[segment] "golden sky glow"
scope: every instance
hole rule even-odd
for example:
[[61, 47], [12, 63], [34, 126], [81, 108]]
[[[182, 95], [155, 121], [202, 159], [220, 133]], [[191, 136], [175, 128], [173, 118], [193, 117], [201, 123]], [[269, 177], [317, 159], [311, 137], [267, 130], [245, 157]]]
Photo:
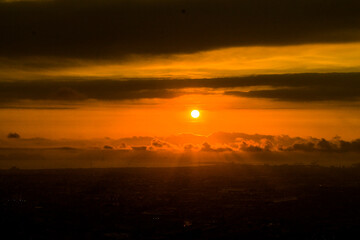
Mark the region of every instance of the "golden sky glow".
[[[273, 47], [240, 47], [206, 51], [190, 54], [176, 54], [160, 56], [132, 55], [125, 60], [117, 61], [91, 61], [75, 59], [63, 59], [35, 57], [22, 59], [27, 66], [16, 66], [14, 61], [3, 59], [3, 69], [0, 76], [18, 79], [53, 77], [57, 78], [66, 77], [124, 78], [128, 77], [135, 78], [205, 78], [239, 76], [257, 74], [305, 73], [310, 72], [355, 72], [360, 71], [360, 43], [343, 43], [341, 44], [315, 44]], [[49, 64], [50, 67], [45, 69], [31, 66], [36, 66], [40, 64]], [[55, 66], [59, 61], [66, 66]], [[8, 65], [12, 66], [10, 70]]]
[[[173, 134], [188, 133], [207, 135], [220, 131], [231, 132], [240, 132], [255, 134], [285, 135], [307, 137], [311, 136], [331, 138], [337, 135], [349, 140], [357, 138], [360, 133], [360, 113], [359, 108], [348, 107], [339, 105], [331, 108], [324, 104], [311, 104], [307, 107], [303, 104], [278, 103], [265, 100], [238, 98], [232, 96], [202, 95], [191, 94], [176, 98], [163, 100], [159, 99], [122, 103], [88, 103], [73, 109], [56, 109], [52, 110], [44, 109], [0, 109], [0, 134], [5, 135], [10, 131], [19, 132], [24, 137], [67, 138], [97, 138], [108, 137], [115, 138], [131, 136], [168, 136]], [[195, 121], [190, 118], [189, 114], [195, 105], [201, 109], [201, 116]]]

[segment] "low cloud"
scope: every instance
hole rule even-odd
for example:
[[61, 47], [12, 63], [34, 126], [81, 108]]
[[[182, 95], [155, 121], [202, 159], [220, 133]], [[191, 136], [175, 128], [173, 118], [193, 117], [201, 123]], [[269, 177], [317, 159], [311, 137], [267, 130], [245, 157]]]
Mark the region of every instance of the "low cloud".
[[229, 147], [214, 147], [209, 144], [210, 143], [204, 142], [206, 143], [203, 143], [201, 148], [200, 151], [209, 152], [215, 152], [219, 153], [224, 152], [229, 152], [233, 151], [233, 149]]
[[241, 141], [238, 147], [239, 150], [247, 152], [260, 152], [265, 151], [265, 148], [262, 148], [259, 144], [255, 142], [250, 140], [251, 141], [243, 141], [245, 140]]
[[119, 149], [125, 150], [126, 149], [130, 150], [131, 148], [131, 146], [130, 146], [125, 143], [121, 143], [116, 147]]
[[7, 136], [7, 138], [12, 139], [19, 139], [20, 137], [20, 135], [19, 134], [14, 132], [15, 133], [9, 133]]
[[199, 146], [191, 144], [185, 144], [184, 147], [183, 146], [185, 152], [199, 151], [200, 147], [199, 149]]
[[151, 142], [151, 147], [155, 149], [170, 149], [174, 147], [170, 144], [162, 140], [158, 139], [153, 139]]
[[[292, 137], [285, 135], [269, 135], [253, 134], [218, 132], [207, 136], [188, 134], [173, 135], [169, 137], [136, 137], [115, 139], [107, 138], [102, 139], [82, 140], [62, 139], [56, 140], [40, 138], [30, 138], [32, 139], [20, 138], [17, 133], [12, 133], [5, 139], [0, 139], [0, 143], [3, 148], [10, 149], [59, 149], [65, 147], [71, 149], [95, 149], [118, 150], [143, 151], [158, 151], [181, 152], [277, 152], [326, 152], [330, 153], [339, 152], [360, 152], [360, 139], [348, 141], [344, 140], [337, 136], [332, 139], [316, 138], [310, 137], [306, 138], [300, 137]], [[18, 141], [11, 141], [12, 138], [18, 138]]]
[[296, 143], [288, 148], [282, 149], [280, 150], [289, 151], [298, 151], [311, 152], [315, 151], [322, 152], [360, 152], [360, 139], [358, 139], [351, 141], [345, 141], [338, 138], [334, 138], [333, 140], [319, 139], [314, 139], [314, 140], [302, 143]]
[[141, 146], [137, 147], [133, 146], [130, 148], [134, 151], [147, 151], [147, 146]]
[[[360, 151], [360, 139], [346, 141], [338, 137], [331, 139], [305, 138], [297, 137], [265, 135], [256, 134], [252, 135], [241, 133], [228, 133], [222, 132], [206, 136], [202, 136], [205, 141], [197, 143], [201, 136], [193, 135], [194, 143], [191, 143], [191, 134], [186, 134], [186, 138], [181, 135], [175, 135], [168, 138], [135, 137], [131, 138], [112, 139], [108, 138], [91, 140], [73, 140], [27, 139], [21, 138], [16, 141], [9, 139], [0, 139], [0, 168], [10, 168], [14, 166], [21, 168], [56, 168], [107, 167], [124, 167], [197, 166], [207, 164], [237, 163], [242, 164], [297, 164], [344, 165], [358, 164]], [[184, 144], [184, 139], [190, 142]]]

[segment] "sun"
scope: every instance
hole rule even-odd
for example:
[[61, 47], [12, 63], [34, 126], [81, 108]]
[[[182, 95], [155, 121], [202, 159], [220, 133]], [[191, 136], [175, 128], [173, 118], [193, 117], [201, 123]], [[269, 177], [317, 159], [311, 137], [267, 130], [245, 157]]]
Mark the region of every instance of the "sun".
[[200, 112], [198, 110], [194, 110], [191, 112], [191, 116], [194, 118], [198, 118], [200, 116]]

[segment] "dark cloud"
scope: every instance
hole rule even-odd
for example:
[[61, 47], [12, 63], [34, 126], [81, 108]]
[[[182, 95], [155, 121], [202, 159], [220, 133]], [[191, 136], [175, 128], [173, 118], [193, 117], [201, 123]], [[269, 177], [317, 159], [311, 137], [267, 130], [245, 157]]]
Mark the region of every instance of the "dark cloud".
[[130, 149], [130, 145], [129, 147], [126, 143], [123, 143], [119, 144], [118, 148], [121, 149]]
[[200, 151], [209, 152], [219, 152], [217, 153], [226, 152], [232, 151], [234, 150], [228, 147], [212, 147], [209, 143], [205, 142], [206, 143], [203, 143], [201, 148]]
[[163, 85], [163, 82], [155, 82], [159, 80], [148, 81], [134, 80], [124, 81], [99, 80], [95, 81], [29, 81], [7, 82], [0, 82], [0, 99], [5, 101], [22, 100], [49, 100], [72, 101], [79, 101], [89, 99], [103, 100], [107, 101], [116, 100], [126, 100], [146, 98], [172, 98], [180, 95], [180, 92], [168, 91], [170, 90], [164, 88], [167, 84]]
[[189, 152], [198, 150], [198, 147], [195, 145], [191, 144], [187, 144], [183, 146], [184, 150], [184, 151]]
[[250, 81], [253, 80], [253, 86], [260, 86], [260, 85], [273, 87], [275, 89], [242, 91], [234, 91], [232, 90], [226, 91], [224, 94], [250, 98], [264, 98], [282, 101], [300, 102], [323, 101], [354, 101], [360, 99], [360, 73], [329, 73], [325, 74], [315, 73], [306, 73], [304, 74], [294, 74], [272, 75], [265, 75], [246, 78], [245, 84], [251, 84]]
[[310, 152], [315, 151], [315, 144], [312, 142], [307, 142], [305, 143], [296, 143], [294, 144], [290, 147], [283, 149], [280, 150], [291, 151], [301, 151]]
[[264, 98], [277, 100], [282, 101], [301, 102], [324, 101], [355, 101], [360, 99], [360, 88], [356, 86], [353, 88], [347, 85], [340, 88], [335, 86], [327, 85], [316, 87], [304, 87], [284, 89], [258, 90], [250, 91], [246, 92], [240, 91], [226, 91], [225, 94], [249, 98]]
[[118, 58], [130, 54], [160, 54], [194, 52], [203, 50], [234, 46], [265, 45], [282, 45], [312, 43], [344, 42], [360, 40], [360, 28], [359, 1], [353, 0], [278, 0], [274, 1], [262, 0], [255, 1], [251, 0], [182, 0], [172, 1], [158, 0], [150, 1], [144, 0], [124, 1], [110, 0], [106, 1], [94, 0], [85, 1], [79, 0], [56, 0], [52, 1], [0, 3], [0, 56], [10, 57], [29, 56], [49, 56], [98, 59], [107, 58]]
[[19, 134], [14, 132], [15, 133], [9, 133], [7, 136], [7, 138], [11, 138], [10, 139], [12, 138], [15, 139], [19, 139], [20, 137], [20, 135]]
[[348, 152], [349, 151], [356, 152], [360, 152], [360, 139], [356, 139], [356, 140], [349, 142], [341, 140], [339, 141], [340, 145], [339, 147], [340, 151]]
[[164, 141], [157, 139], [153, 139], [151, 142], [151, 147], [155, 148], [156, 149], [164, 149], [164, 148], [166, 149], [171, 148], [171, 145], [168, 143]]
[[258, 152], [269, 151], [273, 150], [272, 145], [270, 144], [266, 146], [262, 146], [258, 143], [251, 141], [241, 141], [243, 142], [239, 145], [238, 149], [242, 151], [249, 152]]
[[346, 141], [338, 139], [334, 139], [330, 141], [325, 139], [314, 139], [310, 140], [304, 141], [301, 143], [296, 143], [289, 147], [283, 149], [279, 149], [279, 150], [284, 151], [292, 151], [313, 152], [360, 152], [360, 139], [358, 139], [351, 141]]
[[146, 146], [134, 147], [135, 146], [131, 147], [133, 151], [146, 151], [147, 149], [147, 147]]
[[[146, 79], [142, 80], [138, 79], [108, 80], [56, 80], [48, 81], [44, 80], [34, 81], [16, 81], [0, 82], [0, 99], [4, 102], [9, 101], [29, 99], [30, 100], [51, 100], [78, 101], [87, 99], [108, 100], [124, 100], [146, 98], [171, 98], [186, 94], [186, 91], [180, 91], [186, 88], [199, 88], [224, 89], [225, 94], [253, 98], [266, 98], [285, 101], [323, 101], [327, 100], [340, 101], [352, 101], [360, 99], [360, 73], [328, 73], [320, 74], [312, 73], [302, 74], [264, 75], [241, 77], [206, 79]], [[269, 90], [234, 91], [234, 88], [249, 87], [255, 87], [258, 86], [268, 86]]]
[[243, 144], [245, 145], [242, 145], [240, 149], [247, 152], [261, 152], [265, 150], [263, 149], [262, 148], [258, 146], [249, 145]]
[[213, 151], [213, 150], [210, 145], [211, 144], [209, 144], [206, 142], [202, 144], [201, 152], [202, 151]]
[[333, 143], [322, 138], [317, 144], [317, 148], [321, 151], [330, 151], [337, 150], [339, 148], [340, 151], [340, 148], [336, 145], [338, 144]]

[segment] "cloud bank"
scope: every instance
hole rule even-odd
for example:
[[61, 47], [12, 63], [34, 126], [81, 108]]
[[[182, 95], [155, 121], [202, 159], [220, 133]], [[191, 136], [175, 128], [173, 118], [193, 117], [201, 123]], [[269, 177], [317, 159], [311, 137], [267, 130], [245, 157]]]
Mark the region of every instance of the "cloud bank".
[[310, 137], [306, 138], [298, 137], [290, 137], [286, 135], [275, 136], [273, 135], [263, 135], [257, 134], [253, 135], [242, 133], [234, 133], [218, 132], [207, 136], [188, 134], [182, 134], [165, 137], [137, 137], [114, 139], [109, 138], [101, 139], [77, 140], [67, 139], [57, 140], [53, 140], [41, 138], [32, 138], [28, 139], [24, 138], [6, 139], [1, 140], [2, 149], [95, 149], [137, 151], [159, 151], [182, 152], [212, 152], [216, 153], [227, 152], [291, 152], [295, 151], [302, 152], [360, 152], [360, 139], [349, 141], [342, 140], [340, 136], [332, 139], [316, 138]]
[[[308, 73], [302, 74], [262, 75], [242, 77], [207, 79], [151, 79], [95, 80], [56, 80], [48, 81], [44, 80], [32, 81], [8, 81], [0, 82], [0, 100], [4, 102], [23, 100], [81, 101], [91, 99], [106, 101], [119, 100], [130, 100], [146, 98], [173, 98], [189, 93], [183, 90], [190, 88], [194, 89], [199, 88], [205, 88], [211, 90], [222, 90], [223, 94], [251, 98], [264, 98], [283, 101], [297, 102], [302, 101], [306, 102], [321, 101], [355, 101], [360, 99], [360, 73]], [[268, 88], [264, 90], [241, 90], [241, 88], [252, 87], [258, 87], [263, 86]]]
[[80, 168], [103, 167], [163, 167], [196, 166], [212, 164], [273, 164], [277, 165], [286, 164], [316, 164], [330, 166], [350, 166], [354, 164], [359, 164], [360, 144], [360, 138], [352, 141], [344, 141], [339, 136], [329, 140], [314, 138], [290, 137], [285, 135], [279, 136], [268, 135], [218, 132], [207, 136], [188, 134], [175, 135], [163, 138], [155, 137], [136, 137], [116, 139], [104, 138], [105, 139], [77, 140], [65, 139], [53, 140], [38, 138], [28, 139], [24, 138], [8, 139], [4, 138], [0, 140], [0, 169], [16, 167], [21, 168]]

